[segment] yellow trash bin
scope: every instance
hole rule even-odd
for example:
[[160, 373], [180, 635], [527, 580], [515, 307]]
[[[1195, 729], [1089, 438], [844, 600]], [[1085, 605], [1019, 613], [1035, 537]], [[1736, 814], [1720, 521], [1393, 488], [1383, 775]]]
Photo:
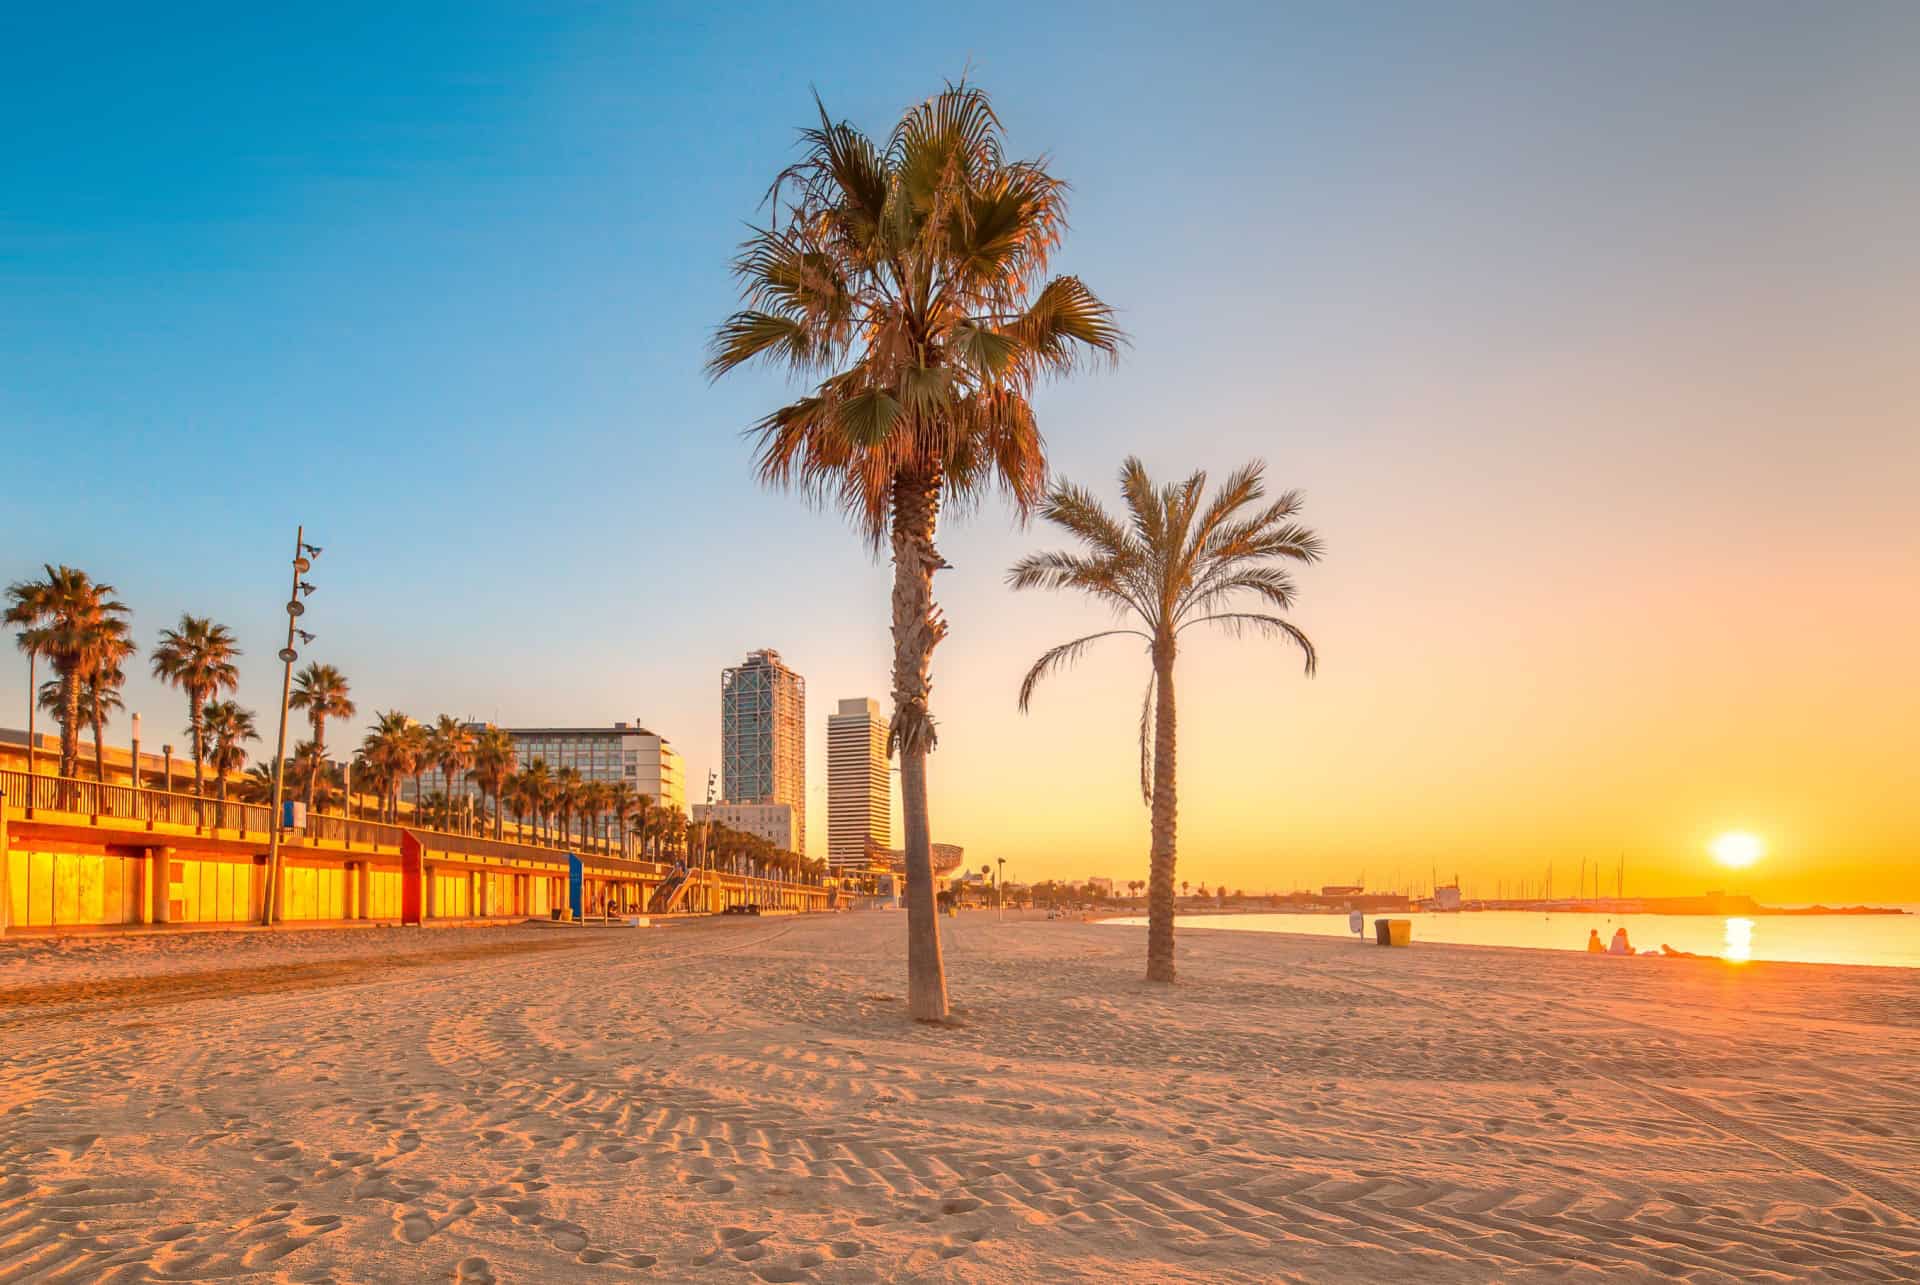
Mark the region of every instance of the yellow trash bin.
[[1391, 919], [1381, 918], [1374, 921], [1376, 941], [1378, 945], [1405, 947], [1409, 945], [1411, 934], [1411, 921], [1406, 919]]

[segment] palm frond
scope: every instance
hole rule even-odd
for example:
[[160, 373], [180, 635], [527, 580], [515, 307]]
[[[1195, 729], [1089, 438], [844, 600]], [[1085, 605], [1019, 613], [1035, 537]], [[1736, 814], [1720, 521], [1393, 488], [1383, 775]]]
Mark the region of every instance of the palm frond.
[[1004, 329], [1030, 353], [1041, 368], [1052, 371], [1066, 371], [1091, 353], [1110, 359], [1116, 357], [1126, 338], [1115, 322], [1113, 309], [1098, 298], [1078, 277], [1064, 276], [1048, 282], [1025, 311]]
[[1092, 643], [1110, 636], [1131, 635], [1147, 639], [1146, 635], [1137, 630], [1119, 629], [1092, 634], [1052, 648], [1043, 654], [1030, 669], [1022, 681], [1017, 705], [1023, 713], [1028, 710], [1032, 694], [1038, 683], [1053, 670], [1076, 663]]
[[1179, 614], [1184, 619], [1194, 613], [1211, 613], [1226, 607], [1235, 595], [1243, 592], [1253, 594], [1278, 611], [1290, 611], [1294, 605], [1297, 588], [1290, 574], [1283, 567], [1243, 562], [1223, 564], [1217, 573], [1195, 583], [1180, 605]]
[[1111, 515], [1091, 492], [1079, 486], [1063, 482], [1052, 488], [1042, 512], [1043, 517], [1111, 558], [1126, 558], [1136, 552], [1125, 528]]
[[1229, 612], [1200, 617], [1187, 622], [1180, 627], [1182, 632], [1192, 626], [1211, 623], [1219, 625], [1237, 637], [1250, 629], [1272, 637], [1281, 637], [1294, 643], [1303, 653], [1305, 671], [1309, 676], [1317, 672], [1317, 654], [1311, 641], [1300, 629], [1282, 618], [1258, 613]]
[[1139, 725], [1140, 775], [1139, 782], [1144, 803], [1151, 807], [1154, 759], [1153, 744], [1155, 704], [1157, 692], [1157, 671], [1150, 669]]

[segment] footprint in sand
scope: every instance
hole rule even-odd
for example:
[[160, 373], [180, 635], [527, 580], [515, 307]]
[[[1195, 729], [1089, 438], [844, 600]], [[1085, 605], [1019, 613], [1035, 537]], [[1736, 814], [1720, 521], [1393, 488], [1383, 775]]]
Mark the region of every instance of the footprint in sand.
[[478, 1256], [471, 1256], [461, 1260], [456, 1266], [455, 1279], [458, 1285], [494, 1285], [495, 1278], [486, 1259]]

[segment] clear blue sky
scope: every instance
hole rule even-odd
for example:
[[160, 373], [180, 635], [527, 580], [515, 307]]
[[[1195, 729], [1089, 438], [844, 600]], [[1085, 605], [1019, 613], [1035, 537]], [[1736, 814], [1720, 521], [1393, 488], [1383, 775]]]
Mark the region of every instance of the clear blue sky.
[[[1433, 792], [1463, 768], [1442, 731], [1469, 709], [1537, 709], [1527, 682], [1485, 691], [1488, 671], [1529, 666], [1555, 691], [1594, 679], [1550, 594], [1595, 612], [1588, 637], [1644, 638], [1655, 592], [1701, 636], [1698, 666], [1732, 643], [1713, 621], [1810, 591], [1805, 569], [1853, 564], [1864, 638], [1912, 566], [1916, 317], [1920, 7], [1904, 4], [1032, 5], [996, 18], [931, 7], [459, 5], [22, 9], [0, 30], [0, 436], [9, 484], [0, 513], [0, 579], [66, 560], [120, 586], [145, 644], [183, 608], [231, 622], [249, 651], [242, 696], [272, 724], [285, 545], [300, 520], [325, 549], [307, 623], [373, 708], [550, 723], [644, 717], [684, 748], [695, 788], [715, 761], [720, 666], [770, 644], [810, 677], [816, 782], [833, 700], [885, 692], [884, 576], [835, 518], [755, 489], [740, 428], [786, 392], [771, 375], [709, 386], [700, 369], [704, 337], [733, 304], [725, 261], [820, 91], [833, 112], [882, 133], [900, 109], [966, 69], [993, 93], [1019, 153], [1047, 153], [1075, 186], [1074, 231], [1061, 261], [1118, 306], [1136, 344], [1122, 369], [1046, 390], [1039, 405], [1060, 471], [1101, 484], [1129, 450], [1164, 472], [1264, 455], [1309, 501], [1335, 552], [1301, 608], [1329, 656], [1318, 683], [1272, 682], [1279, 662], [1222, 648], [1198, 696], [1322, 748], [1248, 768], [1191, 759], [1193, 813], [1295, 774], [1400, 774], [1399, 795], [1338, 804], [1310, 783], [1287, 808], [1323, 805], [1297, 845], [1269, 843], [1246, 817], [1189, 848], [1265, 852], [1276, 883], [1481, 851], [1510, 754], [1535, 763], [1556, 750], [1495, 726], [1477, 776], [1441, 793], [1482, 799], [1479, 810], [1435, 811]], [[936, 657], [948, 724], [935, 830], [1037, 861], [1124, 873], [1146, 839], [1127, 775], [1138, 661], [1122, 655], [1066, 680], [1052, 722], [1011, 712], [1024, 660], [1084, 619], [1067, 605], [1007, 596], [999, 573], [1030, 542], [993, 503], [945, 541], [956, 570], [939, 585], [957, 632]], [[992, 819], [1038, 780], [1102, 800], [1113, 826], [1014, 834]], [[142, 676], [129, 691], [156, 744], [184, 715]], [[0, 724], [18, 725], [24, 664], [0, 658]], [[1755, 644], [1788, 666], [1807, 642], [1787, 623]], [[1377, 723], [1391, 698], [1414, 724], [1399, 758]], [[1600, 823], [1569, 796], [1547, 828]], [[1379, 826], [1399, 796], [1418, 824]], [[1609, 691], [1648, 690], [1609, 669]], [[1671, 818], [1632, 841], [1671, 839]]]

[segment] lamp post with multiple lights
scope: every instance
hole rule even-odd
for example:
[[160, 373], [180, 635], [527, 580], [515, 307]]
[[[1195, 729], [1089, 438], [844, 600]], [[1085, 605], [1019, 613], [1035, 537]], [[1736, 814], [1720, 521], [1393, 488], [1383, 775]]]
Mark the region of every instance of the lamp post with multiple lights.
[[297, 528], [291, 592], [285, 608], [288, 616], [287, 642], [278, 654], [284, 665], [278, 736], [275, 758], [270, 823], [270, 845], [262, 919], [264, 927], [274, 923], [279, 878], [281, 837], [284, 826], [282, 813], [285, 790], [286, 741], [292, 667], [299, 657], [293, 646], [296, 633], [304, 644], [310, 644], [315, 636], [297, 628], [297, 622], [305, 610], [301, 598], [312, 593], [315, 587], [301, 578], [320, 554], [322, 549], [304, 542], [304, 526]]

